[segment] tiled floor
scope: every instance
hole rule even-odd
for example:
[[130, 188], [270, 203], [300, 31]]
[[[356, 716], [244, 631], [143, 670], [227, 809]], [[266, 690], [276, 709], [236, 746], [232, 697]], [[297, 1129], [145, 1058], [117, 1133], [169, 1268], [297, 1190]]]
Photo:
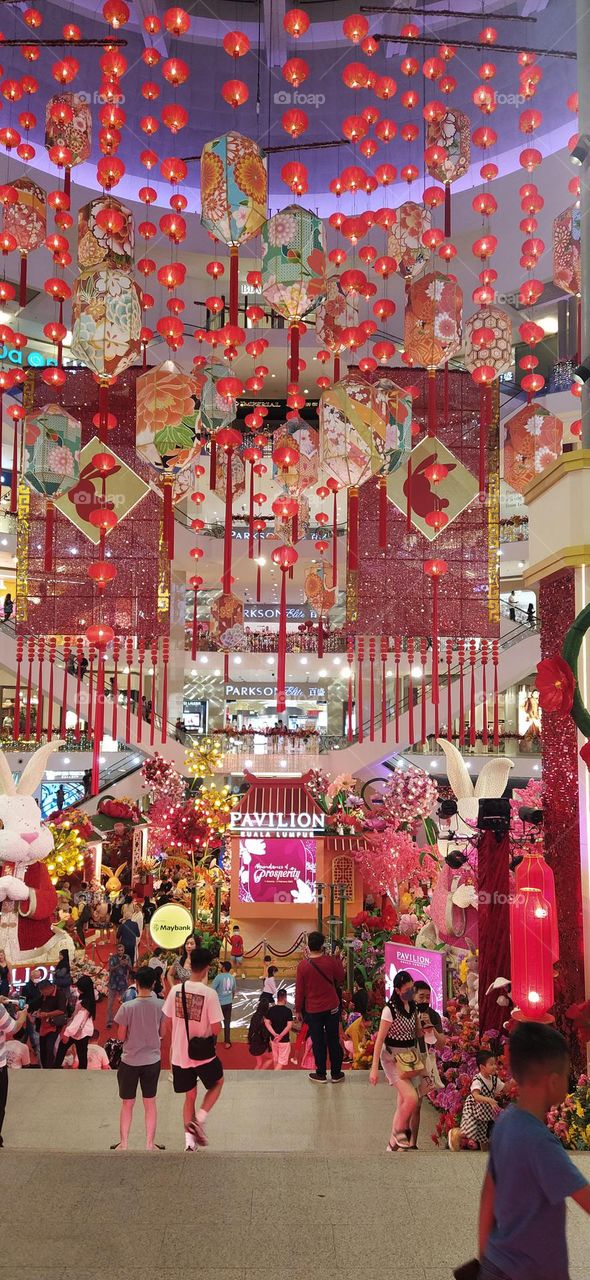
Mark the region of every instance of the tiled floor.
[[[251, 1280], [355, 1280], [367, 1274], [374, 1280], [450, 1280], [453, 1267], [473, 1255], [478, 1198], [485, 1157], [436, 1151], [425, 1132], [423, 1152], [383, 1155], [394, 1095], [383, 1085], [370, 1091], [366, 1075], [352, 1076], [344, 1085], [319, 1087], [297, 1074], [228, 1074], [226, 1088], [210, 1124], [211, 1148], [191, 1155], [182, 1155], [179, 1104], [166, 1079], [160, 1084], [160, 1137], [168, 1151], [154, 1155], [137, 1150], [124, 1154], [109, 1153], [108, 1146], [116, 1137], [116, 1080], [108, 1074], [13, 1072], [4, 1149], [0, 1157], [4, 1195], [0, 1280], [97, 1280]], [[574, 1207], [570, 1214], [571, 1280], [589, 1280], [590, 1220]], [[137, 1103], [135, 1139], [141, 1141], [141, 1102]], [[590, 1157], [579, 1157], [580, 1163], [590, 1171]]]

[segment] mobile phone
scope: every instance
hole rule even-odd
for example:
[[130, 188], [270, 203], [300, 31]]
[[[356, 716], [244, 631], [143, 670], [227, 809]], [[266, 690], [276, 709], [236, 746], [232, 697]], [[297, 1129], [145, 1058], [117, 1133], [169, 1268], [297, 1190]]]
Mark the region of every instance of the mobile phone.
[[19, 998], [18, 1002], [18, 1006], [20, 1010], [23, 1010], [26, 1006], [26, 1000], [23, 998]]

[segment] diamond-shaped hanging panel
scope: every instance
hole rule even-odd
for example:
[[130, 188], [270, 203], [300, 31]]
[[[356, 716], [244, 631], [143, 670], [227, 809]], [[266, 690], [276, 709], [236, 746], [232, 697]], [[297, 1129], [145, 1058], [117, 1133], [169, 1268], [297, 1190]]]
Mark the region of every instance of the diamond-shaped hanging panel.
[[[395, 472], [387, 477], [387, 491], [390, 501], [403, 513], [407, 512], [408, 488], [410, 492], [412, 525], [430, 541], [434, 540], [442, 530], [447, 528], [476, 497], [479, 491], [478, 480], [441, 441], [434, 437], [424, 437], [410, 454], [411, 478], [408, 480], [408, 465], [403, 465]], [[439, 478], [433, 478], [430, 469], [436, 466]], [[440, 519], [435, 519], [435, 513], [440, 513]]]

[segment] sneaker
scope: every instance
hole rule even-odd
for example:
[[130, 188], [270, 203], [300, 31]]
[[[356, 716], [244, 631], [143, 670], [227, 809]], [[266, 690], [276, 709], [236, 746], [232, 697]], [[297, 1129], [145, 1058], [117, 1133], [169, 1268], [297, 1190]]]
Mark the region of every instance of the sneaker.
[[196, 1142], [194, 1137], [192, 1133], [187, 1129], [185, 1132], [185, 1152], [196, 1151]]
[[316, 1071], [308, 1074], [309, 1079], [315, 1082], [322, 1083], [327, 1083], [327, 1077], [319, 1075]]
[[331, 1083], [337, 1083], [341, 1082], [345, 1080], [345, 1073], [341, 1072], [340, 1074], [331, 1076]]
[[448, 1147], [450, 1151], [457, 1152], [461, 1150], [461, 1132], [460, 1128], [456, 1127], [449, 1130], [448, 1137]]
[[190, 1134], [197, 1146], [205, 1147], [209, 1145], [209, 1142], [203, 1124], [196, 1119], [187, 1126], [187, 1136]]

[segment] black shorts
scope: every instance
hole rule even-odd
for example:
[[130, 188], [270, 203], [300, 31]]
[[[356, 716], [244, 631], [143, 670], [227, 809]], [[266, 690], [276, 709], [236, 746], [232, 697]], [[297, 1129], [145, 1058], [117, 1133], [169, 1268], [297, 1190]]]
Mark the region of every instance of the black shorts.
[[224, 1073], [223, 1066], [219, 1058], [215, 1057], [208, 1062], [185, 1068], [174, 1065], [172, 1066], [173, 1078], [173, 1088], [175, 1093], [184, 1094], [195, 1088], [200, 1080], [207, 1091], [211, 1089], [223, 1078]]
[[119, 1089], [119, 1095], [122, 1100], [135, 1100], [138, 1084], [140, 1084], [143, 1098], [152, 1098], [156, 1096], [161, 1066], [160, 1060], [154, 1063], [138, 1066], [122, 1062], [117, 1070], [117, 1074]]

